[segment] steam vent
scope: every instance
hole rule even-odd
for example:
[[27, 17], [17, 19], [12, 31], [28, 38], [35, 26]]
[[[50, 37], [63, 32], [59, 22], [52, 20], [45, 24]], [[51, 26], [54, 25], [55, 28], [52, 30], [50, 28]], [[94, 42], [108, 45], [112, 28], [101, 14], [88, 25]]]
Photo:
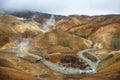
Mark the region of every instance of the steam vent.
[[75, 15], [65, 16], [59, 15], [49, 14], [37, 12], [29, 11], [24, 11], [20, 12], [8, 12], [0, 13], [0, 80], [120, 80], [120, 15], [102, 15], [97, 16]]

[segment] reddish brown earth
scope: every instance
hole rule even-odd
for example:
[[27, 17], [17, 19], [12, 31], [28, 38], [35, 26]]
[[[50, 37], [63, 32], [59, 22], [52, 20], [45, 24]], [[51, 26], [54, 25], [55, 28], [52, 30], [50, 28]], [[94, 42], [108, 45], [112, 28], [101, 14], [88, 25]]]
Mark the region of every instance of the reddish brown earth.
[[[23, 38], [27, 38], [30, 36], [31, 38], [29, 46], [32, 47], [27, 50], [27, 51], [32, 53], [38, 55], [42, 56], [53, 63], [62, 65], [64, 63], [67, 67], [71, 66], [70, 63], [74, 64], [75, 60], [78, 64], [75, 63], [75, 66], [72, 65], [73, 68], [77, 65], [84, 66], [86, 65], [80, 65], [82, 61], [85, 63], [85, 61], [78, 57], [77, 55], [77, 51], [86, 49], [91, 47], [91, 48], [95, 47], [100, 48], [102, 45], [103, 50], [95, 50], [95, 54], [99, 57], [101, 61], [97, 67], [97, 73], [91, 74], [65, 74], [51, 70], [50, 68], [46, 66], [41, 62], [32, 57], [28, 57], [28, 56], [23, 58], [17, 57], [15, 53], [6, 53], [0, 52], [0, 80], [120, 80], [120, 50], [119, 52], [120, 46], [120, 17], [119, 15], [115, 15], [93, 16], [86, 16], [72, 15], [58, 21], [57, 21], [55, 29], [45, 33], [44, 34], [40, 28], [40, 24], [34, 21], [21, 21], [16, 18], [16, 17], [9, 15], [1, 15], [0, 18], [0, 49], [7, 49], [16, 46], [14, 40], [23, 40]], [[84, 55], [91, 60], [95, 62], [96, 61], [95, 57], [92, 56], [85, 52]], [[91, 40], [91, 43], [90, 42], [84, 43], [88, 40]], [[91, 45], [88, 48], [87, 44], [89, 44]], [[22, 34], [22, 37], [18, 36]]]

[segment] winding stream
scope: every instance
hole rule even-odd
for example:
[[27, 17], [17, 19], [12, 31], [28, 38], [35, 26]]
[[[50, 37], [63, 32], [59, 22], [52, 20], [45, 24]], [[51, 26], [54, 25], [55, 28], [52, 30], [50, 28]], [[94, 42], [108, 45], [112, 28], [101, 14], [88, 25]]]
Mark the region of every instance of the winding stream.
[[[93, 52], [94, 49], [86, 49], [82, 51], [79, 51], [77, 54], [78, 56], [87, 62], [87, 63], [90, 67], [90, 70], [89, 68], [82, 70], [82, 69], [68, 68], [61, 66], [47, 60], [42, 57], [28, 52], [23, 50], [24, 49], [17, 48], [13, 48], [11, 49], [3, 49], [5, 50], [1, 49], [0, 48], [0, 52], [15, 53], [16, 53], [18, 57], [30, 56], [35, 58], [39, 60], [51, 69], [65, 74], [74, 74], [89, 73], [96, 73], [96, 68], [98, 64], [100, 61], [100, 59], [94, 54], [95, 53], [90, 51], [92, 50]], [[84, 52], [88, 52], [88, 54], [93, 55], [97, 60], [98, 61], [94, 62], [87, 58], [83, 55]]]

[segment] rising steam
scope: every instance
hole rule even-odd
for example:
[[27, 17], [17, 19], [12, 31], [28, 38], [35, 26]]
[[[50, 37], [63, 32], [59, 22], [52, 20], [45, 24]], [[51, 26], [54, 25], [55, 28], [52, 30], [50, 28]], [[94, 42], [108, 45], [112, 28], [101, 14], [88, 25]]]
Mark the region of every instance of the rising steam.
[[20, 37], [18, 38], [14, 41], [16, 45], [16, 47], [13, 47], [21, 50], [27, 50], [31, 48], [29, 44], [31, 38], [22, 38]]
[[45, 32], [49, 32], [48, 31], [55, 28], [55, 20], [54, 16], [51, 16], [50, 19], [47, 20], [43, 23], [42, 28]]

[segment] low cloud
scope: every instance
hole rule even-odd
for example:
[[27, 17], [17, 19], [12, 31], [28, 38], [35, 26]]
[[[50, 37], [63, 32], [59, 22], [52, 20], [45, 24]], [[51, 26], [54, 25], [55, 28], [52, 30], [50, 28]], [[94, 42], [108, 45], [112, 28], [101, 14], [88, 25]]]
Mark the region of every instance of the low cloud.
[[47, 13], [56, 14], [68, 15], [72, 14], [93, 15], [108, 14], [113, 14], [120, 13], [120, 0], [0, 0], [0, 10], [3, 11], [1, 10], [10, 11], [16, 11], [29, 10], [43, 12]]

